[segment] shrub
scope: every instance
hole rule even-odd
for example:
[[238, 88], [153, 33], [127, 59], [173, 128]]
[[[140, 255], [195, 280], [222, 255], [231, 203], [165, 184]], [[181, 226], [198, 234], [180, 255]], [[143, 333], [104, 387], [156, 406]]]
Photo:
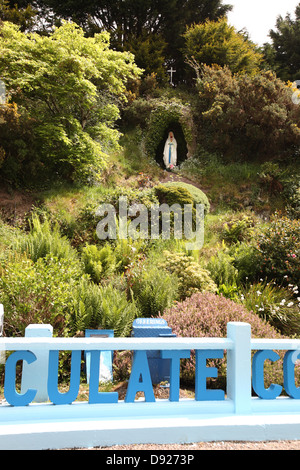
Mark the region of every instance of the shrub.
[[233, 264], [234, 258], [227, 252], [222, 251], [218, 251], [216, 255], [211, 257], [206, 267], [209, 272], [214, 282], [219, 286], [223, 284], [228, 285], [232, 284], [236, 284], [238, 275], [238, 271]]
[[171, 205], [175, 204], [179, 204], [183, 206], [185, 204], [189, 204], [193, 205], [193, 200], [192, 196], [186, 188], [182, 188], [178, 186], [173, 187], [169, 187], [163, 184], [160, 184], [154, 188], [155, 193], [160, 203], [163, 204], [165, 203], [171, 206]]
[[161, 184], [154, 188], [156, 194], [160, 202], [163, 203], [165, 202], [170, 205], [177, 203], [182, 205], [185, 204], [193, 204], [194, 206], [197, 204], [204, 204], [204, 212], [205, 214], [209, 213], [210, 208], [210, 204], [208, 199], [204, 192], [192, 185], [182, 182], [171, 182]]
[[97, 283], [99, 283], [101, 279], [105, 278], [113, 274], [116, 268], [116, 259], [113, 250], [112, 246], [107, 242], [103, 247], [99, 247], [95, 245], [90, 245], [88, 244], [83, 248], [81, 256], [84, 266], [85, 272], [90, 275], [92, 280]]
[[300, 178], [298, 173], [295, 179], [295, 175], [292, 177], [284, 179], [283, 197], [285, 201], [286, 205], [286, 212], [290, 218], [300, 219]]
[[283, 172], [278, 163], [270, 162], [265, 162], [261, 167], [260, 171], [258, 174], [260, 181], [262, 187], [267, 190], [270, 195], [272, 195], [283, 190], [283, 186], [281, 180], [282, 180]]
[[157, 203], [157, 198], [152, 190], [147, 188], [146, 189], [124, 188], [117, 188], [113, 190], [110, 190], [105, 196], [104, 195], [99, 203], [103, 203], [112, 204], [115, 208], [118, 214], [119, 210], [119, 201], [120, 197], [127, 198], [127, 202], [128, 206], [136, 204], [144, 204], [147, 208], [151, 207], [153, 203]]
[[276, 214], [272, 217], [270, 224], [259, 238], [259, 252], [261, 257], [260, 266], [262, 276], [266, 276], [269, 280], [273, 279], [280, 283], [298, 285], [300, 282], [300, 220], [292, 220], [287, 217]]
[[257, 249], [256, 243], [252, 242], [248, 243], [243, 242], [236, 245], [230, 248], [229, 253], [233, 259], [233, 266], [237, 269], [238, 273], [237, 283], [239, 284], [247, 282], [252, 282], [258, 279], [260, 274], [260, 254]]
[[295, 297], [296, 293], [298, 291], [297, 286], [293, 288], [283, 288], [277, 285], [273, 282], [268, 283], [264, 282], [260, 282], [251, 285], [241, 290], [241, 301], [246, 307], [250, 311], [254, 312], [267, 321], [275, 328], [283, 334], [291, 336], [295, 335], [299, 335], [300, 331], [299, 317], [300, 309]]
[[215, 292], [217, 288], [206, 269], [201, 268], [199, 264], [194, 261], [193, 257], [183, 253], [173, 253], [166, 251], [164, 253], [165, 259], [163, 263], [161, 263], [160, 267], [177, 276], [179, 283], [179, 297], [183, 299], [190, 296], [194, 293], [200, 291], [204, 292], [205, 291]]
[[237, 243], [243, 241], [250, 240], [254, 232], [253, 228], [254, 226], [254, 222], [253, 218], [245, 214], [240, 215], [242, 216], [237, 216], [232, 218], [224, 224], [223, 229], [221, 233], [222, 238], [226, 243], [231, 244]]
[[101, 204], [111, 204], [115, 210], [118, 224], [119, 206], [119, 201], [120, 197], [126, 198], [128, 209], [131, 205], [138, 204], [143, 204], [149, 209], [153, 204], [158, 203], [158, 201], [154, 193], [151, 189], [116, 188], [116, 189], [107, 191], [96, 201], [87, 203], [79, 211], [76, 221], [77, 229], [74, 237], [76, 245], [81, 245], [84, 243], [94, 243], [99, 240], [96, 233], [97, 224], [103, 218], [97, 215], [97, 210]]
[[198, 69], [199, 75], [197, 86], [199, 93], [199, 101], [197, 107], [198, 136], [206, 150], [223, 154], [229, 160], [255, 161], [270, 160], [276, 158], [289, 157], [294, 154], [294, 149], [299, 146], [300, 133], [299, 128], [299, 111], [292, 101], [292, 90], [272, 72], [268, 70], [252, 76], [247, 74], [233, 74], [226, 66], [222, 68], [218, 66], [209, 67], [204, 65]]
[[[99, 180], [106, 166], [107, 156], [111, 149], [117, 149], [119, 134], [113, 125], [119, 117], [118, 105], [126, 96], [126, 84], [128, 80], [137, 78], [141, 72], [134, 63], [133, 55], [112, 50], [109, 46], [109, 36], [104, 32], [94, 37], [86, 37], [84, 31], [74, 23], [66, 22], [49, 34], [23, 33], [14, 25], [5, 21], [1, 26], [1, 51], [0, 74], [6, 85], [8, 93], [17, 105], [24, 131], [14, 133], [16, 125], [11, 126], [9, 122], [0, 128], [0, 133], [4, 132], [4, 137], [10, 133], [7, 150], [6, 137], [2, 143], [5, 151], [10, 150], [9, 175], [15, 183], [27, 184], [34, 174], [36, 181], [45, 183], [45, 174], [50, 179], [61, 177], [82, 182], [89, 182]], [[6, 161], [4, 161], [3, 174], [7, 175]], [[44, 174], [41, 180], [41, 170]]]
[[[173, 332], [179, 337], [218, 337], [222, 338], [227, 336], [227, 323], [232, 321], [245, 322], [251, 324], [252, 337], [261, 338], [280, 338], [281, 336], [273, 327], [253, 313], [248, 311], [245, 307], [221, 296], [216, 295], [212, 293], [207, 292], [203, 293], [197, 293], [177, 304], [165, 312], [162, 317], [167, 321]], [[195, 376], [195, 356], [193, 350], [191, 353], [191, 359], [181, 361], [181, 377], [184, 382], [194, 384]], [[219, 369], [219, 376], [214, 386], [221, 387], [225, 386], [226, 369], [225, 358], [217, 362]], [[272, 368], [271, 372], [266, 373], [266, 382], [274, 381], [281, 377], [280, 373], [282, 373], [279, 361]]]
[[128, 127], [135, 128], [139, 125], [142, 129], [146, 129], [146, 124], [150, 116], [151, 112], [155, 106], [155, 101], [143, 98], [138, 98], [132, 102], [127, 106], [125, 108], [123, 112], [123, 120]]
[[34, 323], [48, 323], [53, 326], [55, 334], [65, 335], [67, 327], [67, 318], [73, 290], [81, 274], [77, 263], [63, 258], [58, 259], [48, 255], [43, 258], [39, 258], [35, 263], [23, 254], [14, 253], [10, 259], [0, 262], [0, 303], [4, 304], [5, 314], [4, 328], [6, 336], [23, 336], [27, 325]]
[[22, 234], [21, 230], [8, 224], [3, 222], [0, 216], [0, 256], [3, 256], [6, 251], [13, 245]]

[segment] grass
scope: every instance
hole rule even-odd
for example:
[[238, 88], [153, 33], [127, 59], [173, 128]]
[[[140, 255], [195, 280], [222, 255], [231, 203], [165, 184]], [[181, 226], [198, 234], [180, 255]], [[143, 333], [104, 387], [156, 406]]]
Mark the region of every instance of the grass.
[[257, 163], [247, 162], [236, 162], [226, 163], [222, 161], [217, 157], [213, 155], [209, 156], [205, 155], [204, 157], [194, 158], [187, 161], [182, 165], [181, 174], [203, 187], [210, 201], [216, 212], [222, 213], [233, 210], [235, 211], [247, 208], [252, 209], [259, 213], [267, 213], [283, 207], [283, 203], [280, 194], [270, 194], [262, 183], [259, 176], [261, 165]]

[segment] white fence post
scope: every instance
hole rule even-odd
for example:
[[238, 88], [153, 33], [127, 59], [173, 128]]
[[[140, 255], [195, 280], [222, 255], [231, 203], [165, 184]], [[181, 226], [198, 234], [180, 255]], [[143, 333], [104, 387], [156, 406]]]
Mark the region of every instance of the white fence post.
[[233, 349], [227, 350], [227, 397], [234, 401], [235, 409], [235, 414], [246, 414], [251, 412], [251, 393], [252, 389], [251, 382], [251, 327], [249, 324], [237, 322], [229, 322], [227, 325], [227, 337], [233, 341], [234, 345]]
[[[44, 402], [48, 400], [47, 384], [48, 376], [49, 349], [45, 348], [41, 349], [30, 349], [37, 356], [37, 360], [30, 364], [23, 361], [21, 385], [21, 394], [25, 393], [27, 389], [32, 388], [37, 390], [37, 393], [33, 402]], [[41, 324], [33, 324], [25, 328], [25, 337], [46, 337], [44, 338], [52, 337], [53, 333], [53, 328], [51, 325]]]

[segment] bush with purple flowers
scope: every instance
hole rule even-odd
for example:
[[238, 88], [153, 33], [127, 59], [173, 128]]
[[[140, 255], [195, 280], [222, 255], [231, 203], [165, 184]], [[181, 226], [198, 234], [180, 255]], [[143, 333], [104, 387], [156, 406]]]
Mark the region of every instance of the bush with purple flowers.
[[[244, 306], [236, 303], [231, 300], [213, 293], [205, 292], [194, 294], [190, 297], [172, 307], [164, 313], [163, 318], [167, 321], [173, 332], [179, 337], [227, 337], [227, 323], [233, 321], [245, 322], [250, 324], [252, 337], [261, 338], [283, 338], [272, 326], [262, 319], [256, 314], [247, 310]], [[193, 351], [191, 353], [191, 359], [181, 361], [181, 378], [184, 383], [193, 385], [195, 378], [195, 355]], [[224, 388], [226, 381], [226, 358], [221, 360], [211, 361], [210, 366], [218, 366], [218, 379], [211, 379], [211, 387]], [[282, 383], [282, 363], [279, 361], [270, 366], [266, 365], [265, 380], [270, 383]]]

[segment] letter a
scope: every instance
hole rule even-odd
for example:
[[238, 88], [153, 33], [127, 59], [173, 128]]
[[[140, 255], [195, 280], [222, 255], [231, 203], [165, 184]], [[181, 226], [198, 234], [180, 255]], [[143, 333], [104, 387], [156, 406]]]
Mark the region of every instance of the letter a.
[[[132, 370], [129, 381], [126, 395], [125, 402], [130, 403], [134, 402], [136, 394], [139, 391], [144, 392], [146, 402], [155, 402], [155, 397], [153, 391], [151, 378], [146, 351], [135, 351], [133, 361]], [[142, 380], [140, 382], [140, 376]]]

